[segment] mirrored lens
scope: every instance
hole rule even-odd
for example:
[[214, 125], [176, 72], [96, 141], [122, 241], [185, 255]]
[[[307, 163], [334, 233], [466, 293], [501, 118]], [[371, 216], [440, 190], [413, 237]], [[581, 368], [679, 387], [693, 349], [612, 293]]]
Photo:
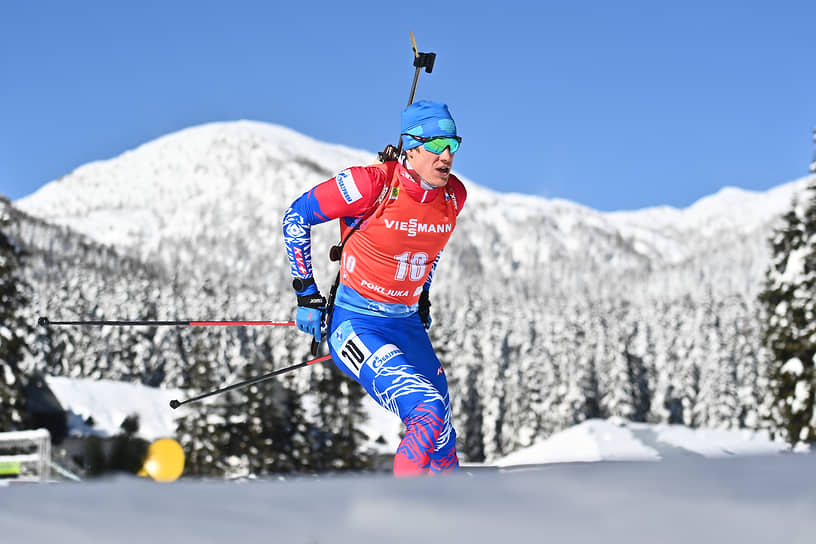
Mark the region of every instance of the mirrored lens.
[[460, 143], [458, 139], [447, 137], [439, 137], [426, 140], [423, 145], [429, 151], [436, 154], [441, 154], [449, 146], [451, 154], [456, 153], [459, 147]]

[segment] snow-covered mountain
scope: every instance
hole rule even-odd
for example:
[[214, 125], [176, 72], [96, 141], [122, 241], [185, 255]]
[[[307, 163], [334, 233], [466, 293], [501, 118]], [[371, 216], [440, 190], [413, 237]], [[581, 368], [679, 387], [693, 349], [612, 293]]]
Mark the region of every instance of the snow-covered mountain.
[[53, 223], [66, 226], [103, 244], [111, 246], [144, 260], [157, 259], [170, 267], [207, 276], [219, 276], [262, 285], [261, 277], [278, 268], [282, 261], [280, 225], [283, 209], [309, 185], [331, 176], [349, 162], [356, 163], [371, 161], [369, 154], [320, 143], [282, 127], [252, 122], [210, 124], [185, 130], [146, 144], [115, 159], [88, 164], [14, 204], [21, 209]]
[[[447, 368], [462, 451], [468, 459], [496, 459], [586, 419], [617, 416], [632, 420], [730, 428], [761, 426], [767, 361], [760, 344], [761, 324], [756, 299], [768, 261], [767, 241], [775, 218], [786, 211], [795, 194], [816, 178], [810, 176], [759, 194], [729, 187], [684, 209], [658, 208], [629, 212], [601, 213], [567, 201], [493, 192], [465, 179], [470, 197], [435, 277], [432, 293], [434, 324], [430, 334]], [[206, 318], [284, 319], [295, 309], [280, 229], [283, 210], [303, 191], [348, 166], [371, 163], [374, 154], [319, 142], [281, 127], [242, 120], [194, 127], [159, 139], [113, 159], [89, 164], [14, 203], [12, 232], [33, 255], [27, 276], [33, 287], [32, 313], [85, 318]], [[201, 338], [154, 330], [134, 338], [123, 332], [60, 331], [48, 340], [37, 364], [52, 360], [49, 372], [59, 375], [133, 380], [165, 387], [180, 387], [196, 353], [205, 350], [217, 365], [213, 380], [237, 381], [243, 367], [303, 359], [307, 345], [301, 336], [286, 330], [233, 332], [211, 331]], [[334, 224], [313, 228], [317, 282], [326, 291], [336, 270], [324, 255], [338, 235]], [[300, 390], [309, 390], [308, 373], [299, 374]]]
[[624, 238], [633, 242], [642, 252], [654, 255], [669, 263], [677, 263], [691, 256], [713, 240], [722, 245], [741, 236], [751, 236], [767, 226], [768, 222], [790, 207], [794, 196], [803, 189], [811, 178], [804, 177], [798, 180], [784, 184], [764, 192], [749, 191], [733, 187], [725, 187], [715, 194], [701, 199], [688, 208], [680, 210], [665, 206], [629, 212], [618, 212], [607, 214], [608, 218], [619, 228]]
[[[280, 229], [282, 212], [295, 197], [314, 184], [350, 165], [371, 163], [374, 154], [319, 142], [282, 127], [249, 121], [201, 125], [155, 140], [113, 159], [88, 164], [15, 203], [22, 210], [56, 224], [65, 225], [101, 243], [116, 247], [142, 259], [157, 259], [173, 268], [198, 271], [209, 268], [229, 278], [263, 277], [268, 281], [277, 280], [283, 258]], [[465, 274], [456, 280], [479, 276], [503, 280], [540, 279], [543, 271], [553, 278], [562, 277], [552, 269], [580, 263], [595, 270], [626, 272], [658, 269], [686, 262], [698, 255], [749, 243], [753, 236], [763, 245], [768, 222], [783, 211], [796, 191], [804, 186], [805, 178], [762, 194], [727, 188], [683, 210], [662, 207], [634, 212], [600, 213], [570, 202], [494, 192], [466, 180], [470, 201], [449, 251], [464, 262]], [[316, 247], [327, 247], [336, 234], [333, 228], [322, 238], [316, 228]]]

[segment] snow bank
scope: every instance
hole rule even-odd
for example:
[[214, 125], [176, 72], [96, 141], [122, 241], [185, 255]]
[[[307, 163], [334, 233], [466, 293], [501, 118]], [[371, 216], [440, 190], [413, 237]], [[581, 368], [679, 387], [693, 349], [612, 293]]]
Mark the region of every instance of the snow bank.
[[679, 425], [634, 423], [618, 418], [611, 418], [607, 420], [592, 419], [558, 433], [545, 440], [496, 460], [495, 465], [503, 467], [522, 465], [574, 462], [617, 461], [653, 461], [681, 456], [700, 456], [710, 458], [726, 457], [736, 455], [757, 455], [776, 454], [790, 450], [784, 442], [771, 440], [766, 433], [748, 430], [693, 429]]

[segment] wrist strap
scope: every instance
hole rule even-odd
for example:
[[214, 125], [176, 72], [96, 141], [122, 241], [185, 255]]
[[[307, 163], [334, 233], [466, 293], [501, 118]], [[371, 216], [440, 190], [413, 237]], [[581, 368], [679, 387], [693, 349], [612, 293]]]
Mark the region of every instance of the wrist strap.
[[325, 308], [326, 304], [326, 300], [319, 292], [309, 295], [297, 295], [298, 306], [302, 307], [317, 308]]
[[300, 292], [304, 291], [308, 287], [316, 283], [313, 277], [309, 277], [307, 278], [294, 278], [292, 285], [296, 292]]

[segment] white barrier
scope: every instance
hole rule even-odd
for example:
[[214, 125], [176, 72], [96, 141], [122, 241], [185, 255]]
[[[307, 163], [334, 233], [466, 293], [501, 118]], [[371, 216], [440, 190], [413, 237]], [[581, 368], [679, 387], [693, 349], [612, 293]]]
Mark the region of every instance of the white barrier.
[[38, 481], [42, 482], [50, 480], [51, 460], [51, 442], [49, 430], [44, 429], [17, 431], [0, 433], [0, 478], [21, 481]]

